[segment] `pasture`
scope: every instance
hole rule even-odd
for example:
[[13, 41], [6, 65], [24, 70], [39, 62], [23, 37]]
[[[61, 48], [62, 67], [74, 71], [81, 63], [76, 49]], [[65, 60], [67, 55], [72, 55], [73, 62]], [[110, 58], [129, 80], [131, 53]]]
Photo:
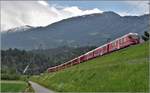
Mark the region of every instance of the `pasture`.
[[1, 92], [21, 92], [25, 91], [25, 90], [27, 87], [28, 86], [26, 82], [22, 81], [13, 81], [9, 80], [5, 81], [7, 80], [2, 80], [1, 83]]
[[93, 59], [75, 66], [65, 69], [64, 70], [52, 73], [45, 73], [42, 75], [38, 76], [34, 76], [30, 79], [46, 87], [56, 91], [63, 92], [148, 92], [149, 88], [149, 83], [148, 85], [149, 79], [149, 44], [147, 41], [146, 43], [128, 47], [129, 48], [122, 49], [120, 50], [104, 56]]

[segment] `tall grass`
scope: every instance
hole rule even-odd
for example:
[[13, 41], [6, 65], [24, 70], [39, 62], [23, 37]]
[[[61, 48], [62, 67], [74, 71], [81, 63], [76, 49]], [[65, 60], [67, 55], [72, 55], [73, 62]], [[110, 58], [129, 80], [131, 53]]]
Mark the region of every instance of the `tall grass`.
[[114, 92], [112, 91], [119, 92], [143, 92], [148, 91], [149, 69], [148, 56], [149, 58], [148, 47], [149, 42], [146, 42], [146, 43], [134, 46], [129, 47], [125, 49], [120, 50], [104, 56], [96, 58], [72, 67], [58, 72], [52, 73], [45, 73], [44, 75], [38, 76], [33, 76], [31, 79], [36, 82], [44, 86], [54, 90], [56, 91], [71, 92]]

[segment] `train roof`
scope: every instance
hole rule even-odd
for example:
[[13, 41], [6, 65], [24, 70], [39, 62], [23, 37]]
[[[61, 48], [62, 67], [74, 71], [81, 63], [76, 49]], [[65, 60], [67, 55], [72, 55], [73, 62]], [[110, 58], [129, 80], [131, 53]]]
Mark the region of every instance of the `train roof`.
[[129, 33], [121, 37], [120, 38], [130, 35], [138, 35], [138, 33]]

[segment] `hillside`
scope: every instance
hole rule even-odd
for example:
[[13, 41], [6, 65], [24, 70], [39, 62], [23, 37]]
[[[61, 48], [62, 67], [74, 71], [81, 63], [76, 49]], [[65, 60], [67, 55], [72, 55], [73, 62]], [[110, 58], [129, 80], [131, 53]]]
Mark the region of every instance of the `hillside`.
[[52, 73], [45, 73], [39, 76], [33, 76], [31, 79], [34, 81], [39, 83], [44, 86], [54, 90], [56, 91], [60, 91], [67, 92], [67, 91], [74, 92], [97, 92], [101, 91], [105, 92], [108, 91], [113, 92], [111, 91], [126, 92], [141, 92], [148, 91], [148, 81], [149, 75], [148, 77], [149, 72], [148, 65], [148, 59], [149, 55], [148, 50], [148, 42], [146, 42], [146, 43], [134, 46], [129, 47], [125, 49], [120, 50], [107, 55], [90, 60], [89, 61], [58, 72]]
[[26, 66], [30, 64], [30, 65], [25, 74], [39, 74], [43, 72], [49, 67], [58, 65], [63, 63], [67, 61], [72, 59], [73, 58], [85, 53], [95, 48], [94, 46], [88, 47], [79, 47], [81, 48], [68, 47], [64, 46], [64, 47], [55, 48], [51, 49], [41, 50], [36, 50], [28, 51], [16, 49], [1, 50], [1, 79], [7, 78], [5, 77], [8, 76], [12, 76], [8, 78], [14, 77], [13, 76], [12, 73], [20, 74], [24, 74], [21, 72], [23, 72], [26, 67]]
[[[54, 23], [45, 27], [35, 27], [25, 26], [29, 29], [24, 30], [24, 28], [25, 27], [20, 27], [16, 32], [16, 29], [12, 29], [9, 31], [5, 32], [1, 34], [1, 45], [2, 49], [13, 48], [24, 49], [28, 49], [28, 50], [41, 48], [44, 49], [54, 48], [64, 46], [80, 46], [78, 47], [85, 46], [99, 46], [105, 43], [109, 40], [113, 40], [121, 36], [130, 32], [135, 32], [141, 34], [139, 35], [143, 34], [143, 32], [148, 30], [149, 24], [148, 26], [149, 15], [135, 16], [121, 16], [117, 14], [114, 12], [103, 12], [103, 13], [80, 16], [67, 19]], [[23, 30], [24, 31], [17, 31], [19, 30]]]

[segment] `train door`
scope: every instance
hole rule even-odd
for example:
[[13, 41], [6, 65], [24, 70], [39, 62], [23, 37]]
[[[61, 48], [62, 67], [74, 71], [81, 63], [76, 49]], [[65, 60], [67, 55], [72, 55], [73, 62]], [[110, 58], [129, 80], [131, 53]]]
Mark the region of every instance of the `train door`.
[[122, 41], [120, 37], [119, 42], [119, 48], [122, 48]]
[[105, 53], [109, 52], [107, 50], [107, 45], [105, 45]]
[[78, 57], [78, 63], [80, 63], [80, 57]]
[[98, 54], [100, 57], [101, 53], [101, 48], [99, 48], [98, 50]]
[[128, 44], [128, 37], [127, 35], [124, 39], [124, 42], [127, 47]]
[[93, 51], [89, 53], [89, 58], [87, 59], [89, 59], [93, 58], [94, 54]]
[[110, 44], [107, 44], [107, 52], [108, 54], [110, 47], [109, 49]]
[[97, 57], [99, 54], [99, 49], [97, 49], [93, 51], [94, 56], [92, 57]]
[[117, 40], [116, 43], [116, 48], [119, 49], [120, 48], [119, 44], [119, 40]]
[[103, 53], [104, 55], [107, 51], [107, 46], [104, 46], [103, 49]]

